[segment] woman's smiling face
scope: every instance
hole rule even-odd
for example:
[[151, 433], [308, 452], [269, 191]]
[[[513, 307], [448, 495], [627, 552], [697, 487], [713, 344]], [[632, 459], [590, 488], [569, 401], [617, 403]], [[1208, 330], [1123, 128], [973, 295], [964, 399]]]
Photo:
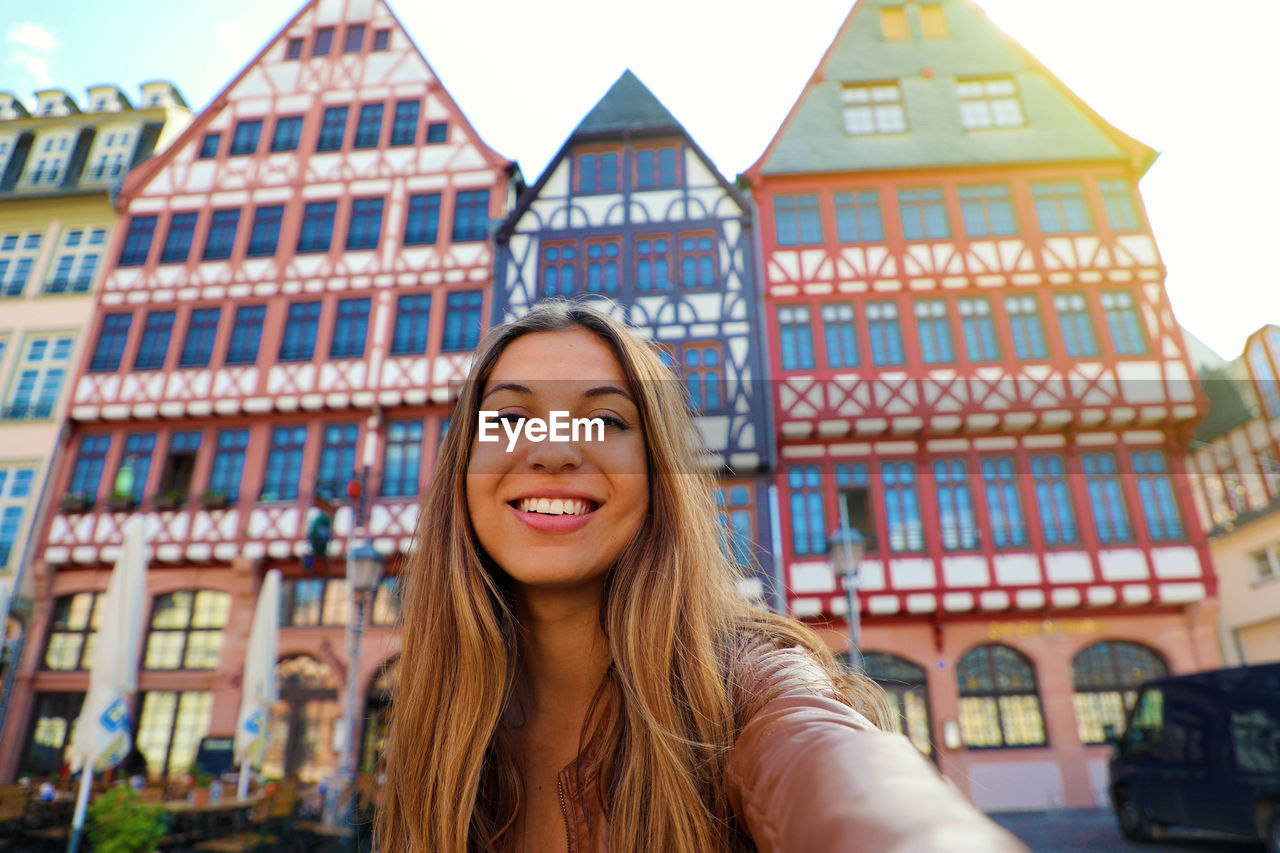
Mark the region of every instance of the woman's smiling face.
[[[483, 550], [519, 584], [550, 589], [566, 589], [599, 581], [640, 531], [649, 507], [646, 445], [634, 393], [609, 343], [584, 328], [527, 334], [511, 342], [501, 354], [482, 390], [481, 410], [498, 412], [505, 423], [497, 431], [501, 440], [473, 443], [467, 474], [467, 503], [473, 526]], [[520, 424], [520, 436], [509, 449], [507, 428], [516, 429], [516, 418], [551, 420], [551, 412], [568, 412], [567, 418], [599, 418], [604, 421], [603, 441], [594, 427], [579, 433], [579, 441], [531, 441]]]

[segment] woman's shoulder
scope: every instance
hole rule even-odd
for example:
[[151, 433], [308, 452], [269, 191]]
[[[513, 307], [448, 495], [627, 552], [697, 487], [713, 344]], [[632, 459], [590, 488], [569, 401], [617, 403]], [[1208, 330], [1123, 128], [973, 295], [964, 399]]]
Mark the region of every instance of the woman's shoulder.
[[731, 693], [740, 730], [766, 705], [785, 699], [805, 701], [826, 700], [821, 704], [836, 703], [868, 727], [873, 726], [849, 705], [849, 696], [845, 685], [837, 683], [837, 677], [820, 661], [815, 653], [791, 638], [774, 636], [763, 632], [745, 632], [736, 637], [730, 660], [729, 673]]

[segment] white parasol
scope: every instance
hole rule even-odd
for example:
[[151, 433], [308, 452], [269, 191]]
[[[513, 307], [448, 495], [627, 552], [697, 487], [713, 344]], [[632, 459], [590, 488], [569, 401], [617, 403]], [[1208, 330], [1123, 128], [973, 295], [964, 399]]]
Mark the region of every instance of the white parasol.
[[279, 619], [280, 571], [273, 569], [266, 574], [257, 601], [245, 660], [242, 697], [234, 741], [234, 757], [240, 766], [238, 796], [243, 799], [247, 794], [250, 766], [260, 766], [268, 744], [268, 725], [270, 709], [278, 699], [276, 673]]

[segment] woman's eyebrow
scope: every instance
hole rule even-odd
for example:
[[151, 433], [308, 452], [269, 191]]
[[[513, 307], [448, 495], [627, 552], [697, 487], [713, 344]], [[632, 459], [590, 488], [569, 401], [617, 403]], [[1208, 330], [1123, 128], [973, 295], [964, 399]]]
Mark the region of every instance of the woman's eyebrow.
[[532, 390], [528, 387], [514, 382], [502, 382], [493, 386], [481, 396], [482, 401], [495, 393], [505, 390], [526, 394], [532, 394]]
[[590, 398], [612, 394], [621, 396], [630, 402], [634, 405], [634, 401], [630, 395], [623, 389], [617, 386], [611, 385], [595, 386], [583, 393], [583, 397]]

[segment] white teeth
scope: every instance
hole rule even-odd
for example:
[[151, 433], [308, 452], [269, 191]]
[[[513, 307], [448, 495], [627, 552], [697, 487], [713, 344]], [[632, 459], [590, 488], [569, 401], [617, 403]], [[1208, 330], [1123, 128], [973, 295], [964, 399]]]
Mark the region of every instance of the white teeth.
[[591, 511], [591, 505], [586, 501], [574, 499], [525, 498], [520, 500], [518, 507], [521, 511], [552, 515], [585, 515]]

